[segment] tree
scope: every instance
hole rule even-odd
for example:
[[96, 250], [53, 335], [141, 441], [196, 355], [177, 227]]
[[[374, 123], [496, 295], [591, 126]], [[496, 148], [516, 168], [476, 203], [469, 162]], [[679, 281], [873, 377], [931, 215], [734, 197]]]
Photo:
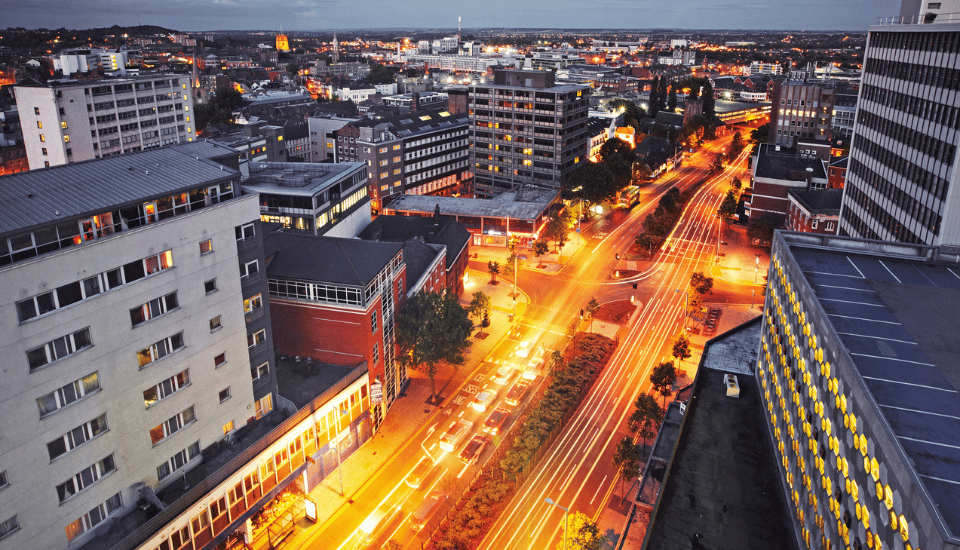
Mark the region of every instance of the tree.
[[714, 91], [711, 83], [709, 79], [704, 79], [702, 88], [703, 108], [702, 112], [705, 118], [712, 120], [716, 118]]
[[635, 402], [635, 408], [629, 419], [628, 424], [629, 429], [642, 438], [645, 448], [647, 440], [655, 435], [658, 427], [663, 420], [663, 411], [655, 401], [654, 397], [647, 393], [642, 393], [637, 398]]
[[557, 550], [600, 550], [606, 540], [596, 523], [586, 515], [579, 512], [571, 512], [565, 521], [565, 539], [558, 543]]
[[734, 135], [732, 139], [729, 152], [728, 157], [731, 161], [737, 157], [742, 151], [744, 146], [744, 142], [740, 131], [737, 131]]
[[393, 82], [394, 78], [393, 72], [382, 64], [371, 64], [369, 72], [367, 76], [368, 81], [373, 84], [385, 84]]
[[511, 247], [512, 252], [506, 259], [503, 268], [503, 275], [508, 278], [515, 276], [515, 269], [519, 269], [524, 263], [518, 256], [513, 247]]
[[756, 220], [751, 220], [750, 224], [747, 230], [747, 234], [750, 239], [759, 241], [759, 243], [766, 245], [772, 242], [773, 235], [776, 228], [775, 224], [765, 217], [762, 217]]
[[459, 304], [456, 295], [452, 293], [420, 292], [407, 300], [396, 319], [396, 342], [399, 361], [406, 368], [422, 371], [430, 378], [432, 386], [432, 397], [436, 399], [435, 377], [438, 365], [441, 361], [457, 367], [463, 364], [466, 358], [465, 353], [471, 344], [469, 340], [473, 327], [466, 310]]
[[623, 109], [624, 122], [624, 126], [630, 126], [637, 130], [640, 128], [640, 121], [644, 118], [646, 114], [642, 108], [632, 101], [620, 98], [616, 98], [607, 102], [607, 108], [614, 111]]
[[618, 190], [630, 184], [633, 174], [633, 166], [637, 159], [635, 151], [625, 142], [615, 137], [607, 140], [601, 147], [598, 153], [599, 163], [606, 167], [614, 178]]
[[286, 71], [292, 74], [296, 76], [299, 72], [299, 66], [296, 62], [291, 62], [286, 65]]
[[595, 298], [591, 298], [584, 309], [586, 314], [590, 317], [590, 329], [592, 332], [593, 317], [596, 312], [600, 309], [600, 305]]
[[740, 191], [741, 190], [743, 185], [741, 180], [739, 178], [735, 177], [734, 177], [731, 183], [732, 188], [736, 191]]
[[565, 210], [557, 214], [552, 215], [541, 233], [541, 238], [546, 240], [553, 241], [557, 247], [561, 248], [565, 244], [567, 240], [570, 222], [568, 212]]
[[660, 84], [660, 77], [655, 75], [651, 88], [648, 104], [649, 113], [651, 118], [655, 118], [658, 111], [659, 111], [658, 106], [660, 102], [659, 96]]
[[737, 200], [733, 191], [729, 190], [726, 194], [716, 212], [716, 216], [726, 223], [729, 224], [736, 215], [737, 209]]
[[652, 256], [652, 245], [654, 244], [655, 240], [653, 236], [645, 233], [638, 235], [635, 239], [635, 243], [640, 246], [647, 248], [648, 256]]
[[639, 445], [635, 445], [631, 437], [624, 436], [617, 445], [613, 458], [613, 462], [621, 477], [621, 489], [623, 483], [627, 480], [639, 477], [640, 473], [642, 457], [642, 450]]
[[692, 353], [690, 349], [690, 342], [682, 333], [675, 342], [672, 348], [672, 356], [680, 362], [691, 357]]
[[705, 276], [703, 272], [693, 272], [690, 277], [690, 286], [698, 296], [702, 296], [706, 294], [712, 293], [712, 288], [714, 281], [712, 277]]
[[677, 102], [677, 96], [676, 85], [671, 85], [668, 98], [667, 105], [667, 110], [672, 113], [676, 112]]
[[672, 389], [677, 379], [677, 373], [675, 368], [673, 362], [662, 362], [654, 368], [649, 378], [653, 388], [664, 399], [663, 406], [665, 411], [665, 398], [672, 396]]
[[564, 188], [575, 198], [584, 200], [590, 203], [596, 203], [610, 200], [616, 197], [616, 193], [619, 189], [613, 176], [605, 165], [589, 162], [585, 162], [572, 172], [565, 181]]
[[754, 143], [758, 143], [767, 142], [769, 135], [769, 131], [770, 125], [767, 123], [760, 126], [751, 132], [751, 139]]
[[481, 319], [480, 327], [482, 335], [482, 330], [486, 326], [483, 323], [484, 319], [488, 322], [487, 326], [489, 326], [489, 317], [488, 316], [491, 305], [491, 300], [483, 291], [478, 291], [473, 294], [473, 297], [467, 309], [468, 313], [471, 317], [477, 317]]
[[723, 167], [723, 153], [719, 153], [715, 155], [714, 160], [710, 167], [711, 171], [717, 172], [722, 171]]
[[499, 262], [489, 261], [487, 265], [489, 271], [491, 275], [491, 279], [490, 283], [494, 285], [498, 284], [497, 277], [500, 272], [500, 266]]
[[549, 251], [549, 246], [546, 241], [541, 238], [533, 243], [533, 253], [537, 256], [538, 266], [544, 265], [540, 261], [540, 257], [545, 254]]

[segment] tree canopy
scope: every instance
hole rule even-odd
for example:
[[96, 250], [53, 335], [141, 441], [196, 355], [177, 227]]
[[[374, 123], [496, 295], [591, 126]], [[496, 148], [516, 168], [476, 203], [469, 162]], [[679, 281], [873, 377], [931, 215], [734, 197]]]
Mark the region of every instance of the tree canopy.
[[654, 436], [658, 427], [663, 419], [663, 411], [655, 401], [654, 397], [647, 393], [641, 393], [637, 398], [635, 402], [635, 408], [628, 421], [628, 425], [631, 431], [637, 433], [643, 440], [645, 447], [647, 439]]
[[662, 362], [653, 369], [649, 379], [654, 390], [664, 398], [664, 408], [665, 406], [665, 399], [673, 394], [672, 389], [677, 379], [677, 372], [673, 362]]
[[737, 200], [734, 191], [730, 190], [726, 194], [717, 210], [716, 215], [722, 220], [727, 223], [731, 222], [736, 215], [737, 209]]
[[712, 293], [712, 289], [714, 282], [713, 277], [708, 277], [702, 272], [693, 272], [690, 277], [690, 285], [696, 294], [701, 296], [705, 294]]
[[572, 172], [565, 181], [564, 187], [574, 198], [584, 200], [591, 203], [595, 203], [612, 200], [619, 189], [612, 174], [604, 165], [590, 162], [585, 162]]
[[566, 536], [566, 548], [564, 548], [564, 540], [557, 544], [557, 550], [600, 550], [606, 540], [596, 523], [586, 515], [579, 512], [571, 512], [565, 522]]
[[438, 364], [444, 362], [456, 367], [462, 365], [466, 358], [465, 353], [471, 344], [469, 340], [473, 327], [466, 310], [459, 304], [456, 295], [452, 293], [419, 292], [405, 302], [396, 320], [396, 341], [399, 362], [405, 367], [424, 372], [431, 380], [434, 398], [436, 394], [435, 381]]
[[673, 344], [672, 351], [672, 356], [682, 362], [682, 361], [691, 357], [692, 353], [690, 349], [690, 342], [682, 333]]
[[373, 84], [387, 84], [394, 81], [394, 74], [390, 69], [379, 63], [370, 65], [370, 70], [367, 76], [368, 81]]
[[612, 175], [619, 190], [631, 183], [633, 166], [637, 159], [635, 151], [625, 142], [615, 137], [607, 140], [601, 147], [598, 153], [599, 163], [606, 167]]

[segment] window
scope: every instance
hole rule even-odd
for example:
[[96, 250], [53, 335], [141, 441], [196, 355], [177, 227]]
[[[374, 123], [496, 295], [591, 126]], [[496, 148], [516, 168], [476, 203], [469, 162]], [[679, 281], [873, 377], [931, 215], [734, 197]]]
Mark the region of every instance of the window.
[[165, 439], [196, 420], [193, 406], [192, 406], [150, 430], [150, 436], [153, 445], [156, 445]]
[[42, 154], [43, 156], [47, 156], [48, 154], [48, 152], [46, 148], [42, 148]]
[[222, 328], [221, 319], [222, 316], [217, 316], [209, 320], [210, 331], [213, 332]]
[[7, 474], [6, 476], [6, 471], [2, 471], [1, 473], [0, 471], [0, 488], [6, 487], [8, 485]]
[[40, 134], [39, 137], [41, 142], [45, 142], [45, 138], [44, 134]]
[[192, 444], [187, 448], [180, 451], [164, 463], [157, 467], [158, 480], [162, 480], [185, 465], [200, 454], [200, 448], [199, 441]]
[[189, 368], [175, 375], [148, 389], [143, 392], [144, 402], [147, 408], [177, 392], [186, 386], [190, 384]]
[[384, 159], [379, 162], [379, 166], [385, 166], [387, 165], [389, 161], [388, 159]]
[[216, 279], [212, 279], [204, 282], [204, 288], [205, 294], [210, 294], [216, 291], [217, 289]]
[[66, 143], [70, 142], [70, 136], [68, 135], [64, 135], [64, 142]]
[[812, 220], [811, 224], [811, 228], [813, 229], [817, 229], [819, 224], [819, 220]]
[[109, 516], [122, 508], [122, 494], [119, 492], [114, 495], [88, 512], [65, 528], [67, 539], [72, 540], [86, 531], [93, 528]]
[[219, 397], [220, 403], [222, 403], [229, 399], [231, 395], [230, 387], [229, 386], [219, 392]]
[[38, 107], [34, 107], [35, 115], [40, 115], [40, 111]]
[[244, 299], [244, 313], [250, 313], [259, 310], [262, 306], [262, 297], [260, 293], [248, 299]]
[[251, 351], [259, 346], [265, 342], [265, 329], [262, 329], [252, 334], [248, 334], [248, 348], [251, 348]]
[[71, 430], [62, 436], [52, 441], [47, 444], [50, 460], [52, 461], [67, 453], [90, 440], [107, 431], [106, 415], [104, 414]]
[[372, 332], [376, 333], [378, 326], [378, 314], [377, 312], [373, 312], [371, 316], [371, 322]]
[[39, 347], [26, 352], [29, 366], [31, 372], [41, 367], [59, 360], [71, 355], [92, 345], [88, 327], [74, 333], [58, 338]]
[[258, 419], [272, 411], [272, 394], [268, 394], [256, 402], [256, 419]]
[[63, 483], [56, 487], [60, 504], [61, 503], [88, 487], [110, 472], [116, 470], [113, 454], [112, 454], [86, 468]]
[[235, 227], [236, 241], [242, 241], [255, 237], [255, 229], [253, 223], [250, 223]]
[[212, 252], [212, 240], [208, 239], [200, 242], [199, 244], [200, 248], [200, 254], [203, 255]]
[[252, 380], [256, 381], [267, 377], [269, 373], [269, 362], [266, 362], [257, 367], [252, 367], [251, 370]]
[[376, 342], [373, 347], [373, 354], [372, 352], [373, 359], [373, 363], [375, 364], [379, 363], [379, 346]]
[[41, 419], [42, 418], [99, 390], [100, 390], [98, 372], [93, 373], [60, 388], [36, 400], [38, 405]]
[[240, 272], [241, 278], [247, 278], [254, 275], [258, 274], [258, 262], [259, 261], [255, 260], [250, 262], [240, 264]]
[[130, 315], [132, 326], [136, 327], [152, 319], [178, 308], [178, 303], [177, 292], [173, 292], [165, 296], [155, 299], [135, 308], [130, 309]]
[[68, 127], [68, 125], [66, 121], [62, 121], [61, 124], [62, 129], [67, 129]]
[[183, 336], [182, 332], [157, 342], [137, 352], [138, 365], [141, 368], [170, 354], [184, 347]]
[[393, 158], [393, 162], [396, 163], [400, 162], [401, 158], [400, 156], [396, 156], [394, 157]]
[[234, 430], [234, 423], [231, 419], [231, 421], [224, 425], [222, 429], [223, 429], [223, 434], [226, 435], [230, 433], [230, 432]]
[[227, 362], [226, 360], [225, 353], [222, 353], [214, 357], [215, 368], [219, 368]]
[[160, 254], [126, 264], [120, 267], [60, 287], [17, 303], [19, 319], [21, 323], [95, 296], [105, 291], [133, 282], [151, 274], [173, 267], [172, 251], [168, 250]]
[[19, 530], [18, 520], [16, 514], [14, 516], [0, 523], [0, 539], [4, 538], [8, 535], [18, 530]]
[[37, 128], [39, 129], [43, 129], [42, 122], [38, 120], [37, 123]]

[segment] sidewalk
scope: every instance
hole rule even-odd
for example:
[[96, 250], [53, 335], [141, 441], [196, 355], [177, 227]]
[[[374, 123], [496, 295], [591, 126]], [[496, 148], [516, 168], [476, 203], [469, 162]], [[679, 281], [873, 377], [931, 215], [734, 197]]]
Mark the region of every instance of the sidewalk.
[[[490, 326], [483, 330], [485, 338], [477, 338], [475, 330], [465, 364], [457, 370], [451, 367], [441, 368], [436, 378], [437, 393], [444, 399], [439, 407], [427, 403], [431, 393], [431, 382], [425, 374], [411, 370], [408, 385], [395, 401], [375, 434], [343, 462], [341, 468], [345, 497], [339, 494], [339, 472], [334, 472], [309, 493], [309, 497], [316, 503], [318, 522], [314, 524], [302, 518], [297, 521], [299, 530], [284, 543], [283, 548], [303, 548], [316, 528], [336, 516], [372, 479], [372, 474], [382, 468], [402, 446], [411, 442], [438, 410], [442, 409], [479, 364], [489, 355], [497, 344], [514, 326], [508, 319], [513, 310], [512, 285], [502, 282], [496, 286], [487, 284], [490, 276], [470, 269], [470, 276], [460, 303], [467, 306], [475, 291], [481, 290], [491, 298]], [[528, 301], [521, 292], [517, 302], [517, 315], [521, 316]], [[266, 537], [254, 541], [253, 550], [262, 550], [268, 547]]]
[[[595, 224], [599, 222], [604, 218], [596, 218], [583, 223], [580, 228], [581, 233], [577, 234], [575, 228], [569, 232], [567, 241], [562, 249], [557, 249], [551, 241], [549, 251], [538, 259], [533, 252], [532, 248], [517, 246], [516, 252], [520, 260], [520, 269], [541, 272], [547, 274], [554, 275], [561, 271], [572, 258], [589, 244], [589, 238], [584, 236], [585, 232]], [[504, 267], [511, 252], [508, 247], [471, 245], [471, 260], [481, 262], [484, 266], [490, 261], [500, 262], [501, 274], [498, 278], [502, 281], [513, 283], [503, 276]], [[489, 280], [489, 273], [484, 269], [484, 274]]]

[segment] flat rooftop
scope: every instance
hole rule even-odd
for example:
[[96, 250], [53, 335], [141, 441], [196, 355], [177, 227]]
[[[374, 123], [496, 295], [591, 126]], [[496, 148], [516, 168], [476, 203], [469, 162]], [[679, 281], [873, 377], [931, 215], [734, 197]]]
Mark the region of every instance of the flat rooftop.
[[240, 185], [246, 192], [298, 196], [313, 196], [331, 187], [365, 164], [360, 162], [326, 163], [250, 162], [250, 177]]
[[[647, 532], [644, 548], [663, 550], [687, 550], [694, 548], [717, 550], [770, 549], [782, 550], [796, 547], [786, 500], [780, 486], [775, 450], [765, 433], [765, 412], [755, 378], [742, 372], [749, 362], [755, 363], [762, 325], [759, 317], [707, 342], [678, 443]], [[727, 397], [723, 380], [725, 372], [736, 373], [740, 387], [740, 399]]]
[[534, 220], [545, 212], [559, 194], [560, 190], [525, 186], [519, 190], [504, 193], [490, 199], [412, 195], [400, 195], [387, 206], [388, 210], [403, 212], [419, 212], [433, 214], [438, 205], [442, 215], [466, 216], [478, 216], [496, 218], [508, 218], [522, 220]]
[[[876, 256], [850, 249], [803, 246], [803, 236], [783, 233], [791, 252], [852, 360], [863, 381], [912, 466], [915, 483], [923, 485], [935, 505], [934, 510], [954, 534], [960, 534], [960, 361], [960, 337], [956, 328], [960, 304], [960, 269], [952, 263], [939, 265], [914, 257], [891, 255]], [[849, 240], [860, 245], [870, 241]], [[842, 244], [847, 239], [831, 239]]]
[[[782, 146], [779, 152], [771, 144], [760, 144], [758, 148], [758, 155], [755, 168], [755, 177], [784, 180], [801, 181], [805, 180], [808, 168], [813, 168], [811, 177], [825, 180], [827, 177], [823, 161], [817, 158], [804, 158], [797, 155], [794, 149]], [[823, 142], [823, 146], [829, 146], [829, 142]]]
[[721, 100], [719, 99], [715, 101], [715, 110], [718, 114], [722, 114], [739, 111], [756, 109], [765, 107], [769, 107], [773, 104], [769, 102], [753, 102], [735, 101]]

